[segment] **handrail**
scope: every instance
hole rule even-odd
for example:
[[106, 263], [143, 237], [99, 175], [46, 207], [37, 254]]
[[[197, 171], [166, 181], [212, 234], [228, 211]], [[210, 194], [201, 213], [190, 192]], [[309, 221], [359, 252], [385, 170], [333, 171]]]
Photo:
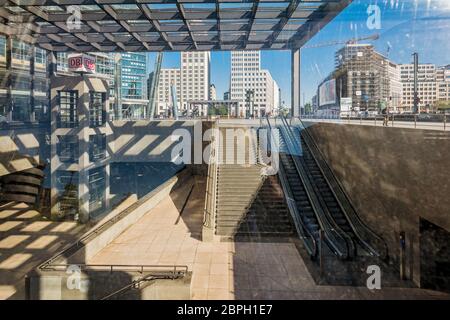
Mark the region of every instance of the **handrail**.
[[154, 273], [148, 274], [138, 279], [132, 281], [132, 282], [117, 290], [116, 290], [100, 299], [101, 300], [107, 300], [114, 296], [115, 296], [124, 292], [133, 287], [138, 288], [141, 283], [145, 281], [148, 281], [160, 279], [171, 279], [173, 280], [185, 276], [187, 272], [187, 266], [182, 266], [186, 268], [185, 272], [178, 272], [176, 271], [176, 267], [175, 265], [173, 271], [170, 275], [164, 274], [156, 274]]
[[133, 280], [132, 282], [121, 288], [108, 294], [99, 300], [107, 300], [128, 290], [132, 288], [133, 287], [139, 287], [139, 286], [142, 282], [147, 281], [155, 280], [157, 278], [151, 275], [147, 275], [145, 276], [140, 278], [136, 280]]
[[[344, 233], [335, 225], [331, 221], [330, 215], [326, 207], [323, 206], [315, 192], [311, 192], [314, 188], [308, 176], [298, 158], [293, 156], [294, 164], [305, 187], [305, 191], [317, 216], [319, 224], [324, 233], [328, 243], [336, 255], [343, 259], [349, 258], [353, 252], [349, 247], [349, 241], [345, 239], [346, 234]], [[294, 135], [285, 118], [281, 115], [281, 120], [287, 136], [290, 141], [286, 141], [286, 144], [290, 153], [293, 154], [292, 146], [295, 146], [295, 140]]]
[[[83, 270], [107, 271], [112, 272], [118, 271], [137, 272], [141, 273], [148, 272], [152, 272], [152, 274], [171, 274], [174, 276], [180, 274], [185, 275], [188, 271], [188, 265], [152, 265], [112, 264], [94, 264], [74, 263], [71, 264], [54, 264], [42, 266], [40, 270], [44, 272], [53, 271], [66, 271], [69, 267], [76, 266]], [[164, 269], [162, 270], [156, 270], [158, 269]], [[158, 271], [159, 273], [155, 272]]]
[[209, 159], [205, 201], [203, 226], [212, 229], [214, 235], [215, 226], [216, 204], [217, 182], [218, 158], [219, 154], [218, 150], [220, 147], [220, 138], [216, 136], [217, 131], [218, 129], [217, 122], [213, 122], [211, 138], [210, 149], [210, 155]]
[[90, 240], [100, 234], [125, 217], [131, 212], [140, 206], [146, 201], [165, 188], [173, 182], [176, 177], [176, 175], [170, 179], [166, 181], [144, 196], [136, 201], [113, 217], [98, 225], [97, 225], [82, 236], [69, 246], [63, 249], [53, 256], [47, 260], [40, 264], [38, 268], [42, 270], [56, 263], [53, 263], [62, 257], [67, 257], [76, 252], [81, 248], [87, 244]]
[[[386, 241], [376, 233], [365, 223], [360, 218], [350, 198], [338, 179], [336, 177], [333, 171], [329, 165], [324, 156], [313, 136], [309, 133], [301, 118], [299, 118], [300, 123], [304, 130], [301, 130], [307, 138], [305, 141], [310, 148], [309, 143], [310, 141], [314, 149], [322, 159], [321, 163], [320, 165], [317, 158], [313, 155], [313, 157], [327, 182], [327, 183], [334, 188], [330, 188], [348, 220], [359, 241], [373, 254], [384, 260], [388, 258], [388, 247]], [[360, 232], [364, 233], [364, 229], [372, 237], [376, 239], [381, 245], [382, 249], [376, 249], [369, 243], [366, 242]], [[334, 187], [338, 188], [338, 193], [336, 193]], [[334, 180], [333, 184], [330, 180]], [[323, 165], [325, 169], [324, 171]]]
[[[283, 166], [280, 164], [278, 167], [278, 175], [280, 179], [282, 189], [286, 199], [289, 210], [293, 219], [296, 230], [300, 238], [302, 239], [306, 249], [311, 258], [317, 257], [318, 252], [318, 248], [316, 240], [310, 231], [306, 226], [300, 214], [293, 198], [292, 192], [289, 186]], [[268, 136], [268, 142], [267, 142], [271, 152], [273, 151], [271, 144], [271, 137], [273, 136], [272, 127], [270, 121], [268, 117], [266, 117], [268, 125], [269, 130], [267, 134]], [[307, 235], [304, 235], [306, 231]], [[310, 242], [307, 242], [309, 238]]]

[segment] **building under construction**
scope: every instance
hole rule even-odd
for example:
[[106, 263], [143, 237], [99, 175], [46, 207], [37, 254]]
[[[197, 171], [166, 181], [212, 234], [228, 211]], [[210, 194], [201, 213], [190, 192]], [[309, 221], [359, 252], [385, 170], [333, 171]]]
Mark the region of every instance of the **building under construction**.
[[354, 110], [378, 111], [388, 106], [390, 98], [390, 80], [389, 73], [390, 63], [388, 59], [379, 53], [375, 51], [373, 45], [367, 44], [361, 44], [349, 43], [335, 53], [335, 70], [333, 75], [336, 80], [337, 93], [339, 97], [347, 97], [352, 98], [352, 106]]

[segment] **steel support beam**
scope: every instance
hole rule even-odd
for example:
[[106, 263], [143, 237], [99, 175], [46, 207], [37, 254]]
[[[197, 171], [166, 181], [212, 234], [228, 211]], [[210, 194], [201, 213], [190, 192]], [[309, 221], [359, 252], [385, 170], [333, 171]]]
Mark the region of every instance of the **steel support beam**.
[[6, 91], [7, 89], [6, 98], [6, 107], [7, 119], [8, 121], [12, 121], [12, 113], [13, 109], [12, 96], [12, 46], [13, 38], [10, 36], [6, 36]]
[[296, 117], [301, 115], [301, 95], [300, 78], [301, 72], [300, 74], [301, 68], [301, 49], [291, 50], [291, 115]]

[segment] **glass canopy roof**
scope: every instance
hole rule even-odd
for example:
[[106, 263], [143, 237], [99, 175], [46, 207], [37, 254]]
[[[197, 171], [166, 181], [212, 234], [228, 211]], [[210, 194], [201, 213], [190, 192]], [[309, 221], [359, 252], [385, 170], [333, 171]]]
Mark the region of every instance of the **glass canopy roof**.
[[26, 41], [36, 43], [43, 48], [54, 51], [75, 51], [82, 52], [105, 51], [174, 51], [295, 49], [301, 46], [347, 6], [352, 0], [250, 0], [246, 1], [214, 0], [0, 0], [0, 33], [16, 36]]

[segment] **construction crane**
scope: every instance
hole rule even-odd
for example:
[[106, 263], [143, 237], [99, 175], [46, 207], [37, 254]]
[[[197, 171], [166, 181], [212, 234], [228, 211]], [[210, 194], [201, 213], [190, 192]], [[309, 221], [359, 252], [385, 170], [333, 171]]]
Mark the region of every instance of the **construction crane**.
[[345, 41], [340, 40], [336, 41], [327, 42], [309, 45], [307, 46], [303, 46], [302, 49], [316, 48], [330, 46], [343, 44], [347, 45], [348, 44], [355, 44], [361, 41], [368, 40], [372, 40], [374, 41], [379, 39], [380, 35], [377, 33], [366, 37], [356, 38]]

